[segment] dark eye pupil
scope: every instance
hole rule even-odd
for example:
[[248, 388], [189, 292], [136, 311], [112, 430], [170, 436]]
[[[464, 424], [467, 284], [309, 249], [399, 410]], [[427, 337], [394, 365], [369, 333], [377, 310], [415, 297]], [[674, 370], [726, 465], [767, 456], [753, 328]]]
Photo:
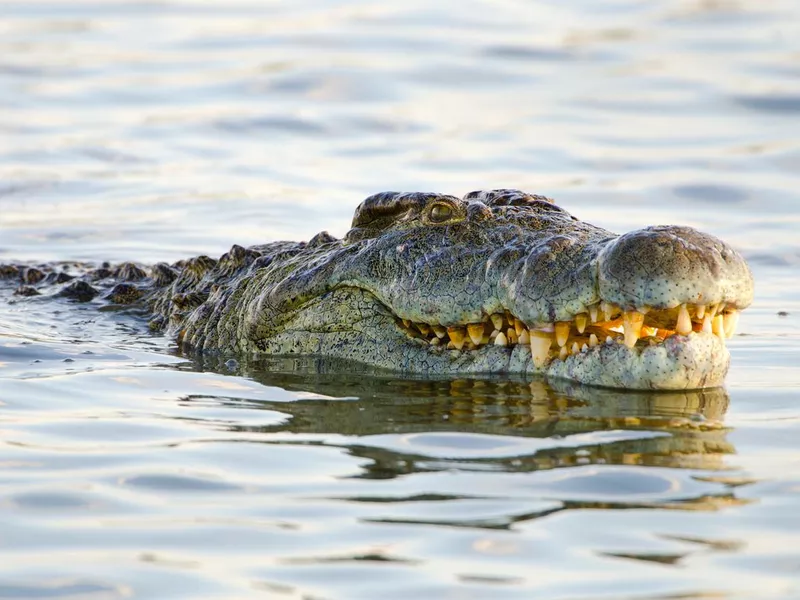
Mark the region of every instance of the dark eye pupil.
[[432, 209], [430, 214], [432, 220], [437, 221], [443, 221], [447, 219], [451, 216], [452, 211], [450, 207], [446, 205], [435, 205]]

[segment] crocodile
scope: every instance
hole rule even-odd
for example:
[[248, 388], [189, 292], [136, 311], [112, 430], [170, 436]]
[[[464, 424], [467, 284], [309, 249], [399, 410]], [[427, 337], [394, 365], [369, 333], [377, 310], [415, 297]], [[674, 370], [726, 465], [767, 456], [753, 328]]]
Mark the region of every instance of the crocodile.
[[19, 281], [15, 300], [57, 295], [77, 301], [133, 307], [147, 315], [151, 329], [171, 334], [184, 351], [245, 357], [263, 355], [314, 356], [434, 378], [478, 374], [538, 375], [604, 387], [655, 390], [697, 389], [722, 385], [731, 359], [725, 340], [735, 332], [739, 315], [753, 299], [753, 277], [741, 254], [717, 238], [686, 226], [652, 226], [618, 235], [578, 219], [548, 197], [503, 189], [467, 193], [463, 198], [435, 193], [384, 192], [367, 197], [355, 210], [351, 228], [341, 240], [323, 231], [307, 242], [278, 241], [246, 248], [236, 245], [218, 259], [203, 255], [172, 264], [32, 265], [12, 264], [0, 266], [0, 276]]

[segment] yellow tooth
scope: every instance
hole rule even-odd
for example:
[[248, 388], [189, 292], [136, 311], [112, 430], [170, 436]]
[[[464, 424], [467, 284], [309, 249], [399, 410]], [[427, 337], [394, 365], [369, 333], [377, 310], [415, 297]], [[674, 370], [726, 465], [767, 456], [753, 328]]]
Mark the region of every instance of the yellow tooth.
[[587, 352], [589, 348], [587, 344], [585, 342], [581, 347], [581, 352], [583, 353]]
[[598, 307], [597, 305], [593, 305], [588, 308], [590, 320], [592, 323], [596, 323], [598, 318]]
[[502, 332], [501, 332], [495, 337], [494, 342], [494, 344], [498, 346], [506, 346], [507, 344], [507, 340], [506, 335]]
[[579, 333], [583, 333], [587, 324], [588, 317], [584, 312], [575, 316], [575, 321], [576, 327]]
[[713, 318], [712, 323], [712, 332], [716, 335], [720, 337], [724, 337], [725, 332], [724, 325], [724, 318], [722, 314], [718, 314]]
[[490, 317], [490, 318], [494, 326], [495, 330], [502, 331], [503, 327], [504, 321], [503, 315], [494, 313]]
[[515, 331], [518, 337], [519, 337], [522, 332], [522, 331], [526, 330], [526, 327], [524, 323], [518, 319], [514, 319], [514, 325]]
[[453, 344], [457, 349], [461, 349], [463, 347], [465, 335], [464, 327], [448, 327], [447, 331]]
[[600, 308], [603, 313], [605, 322], [611, 320], [622, 310], [618, 306], [612, 303], [606, 302], [602, 302]]
[[481, 322], [477, 324], [471, 324], [467, 325], [467, 331], [470, 338], [474, 344], [479, 345], [483, 336], [484, 326]]
[[708, 311], [704, 316], [703, 319], [702, 332], [711, 334], [713, 330], [712, 327], [712, 322], [714, 317], [712, 312]]
[[610, 320], [609, 314], [610, 310], [610, 303], [604, 302], [600, 302], [600, 312], [603, 321]]
[[493, 330], [489, 335], [489, 339], [493, 341], [500, 332], [497, 330]]
[[560, 349], [559, 354], [559, 359], [563, 360], [565, 359], [569, 356], [569, 352], [566, 346], [562, 346]]
[[529, 344], [530, 342], [530, 335], [528, 330], [524, 328], [518, 336], [518, 343], [521, 344]]
[[431, 340], [430, 340], [429, 344], [433, 346], [437, 346], [441, 344], [441, 339], [437, 337], [435, 337]]
[[717, 336], [721, 339], [725, 339], [725, 316], [724, 318], [721, 313], [714, 317], [711, 321], [711, 331]]
[[712, 322], [712, 331], [724, 345], [726, 337], [725, 328], [725, 323], [724, 316], [720, 311], [714, 318]]
[[739, 316], [739, 311], [733, 311], [723, 316], [725, 334], [727, 338], [731, 338], [735, 333], [738, 324]]
[[576, 354], [580, 352], [580, 347], [579, 347], [577, 342], [573, 342], [573, 344], [571, 348], [571, 352], [572, 354]]
[[416, 327], [422, 335], [427, 336], [430, 332], [430, 328], [427, 324], [421, 323], [417, 324], [416, 323]]
[[696, 305], [696, 317], [699, 319], [703, 319], [705, 315], [706, 310], [706, 306], [701, 304], [697, 304], [699, 305]]
[[589, 341], [589, 345], [590, 347], [594, 347], [598, 345], [599, 341], [597, 337], [593, 332], [590, 336]]
[[[552, 336], [550, 335], [532, 331], [530, 334], [530, 344], [531, 352], [534, 364], [538, 367], [542, 367], [547, 363], [549, 356], [549, 352], [552, 342]], [[522, 336], [520, 336], [520, 342], [522, 343]]]
[[637, 340], [639, 339], [644, 319], [644, 315], [636, 311], [625, 311], [623, 315], [624, 342], [627, 347], [632, 348], [635, 346]]
[[514, 328], [509, 327], [506, 333], [506, 336], [509, 344], [516, 344], [518, 340], [518, 337]]
[[412, 322], [411, 321], [407, 319], [403, 319], [402, 322], [405, 328], [411, 328], [412, 324]]
[[554, 328], [555, 332], [556, 340], [559, 346], [563, 347], [566, 343], [569, 336], [570, 328], [570, 322], [556, 322]]
[[676, 332], [682, 335], [688, 335], [692, 330], [692, 325], [690, 316], [686, 304], [681, 304], [679, 310], [676, 327]]
[[432, 329], [436, 336], [440, 339], [444, 338], [447, 333], [447, 331], [444, 327], [436, 325], [435, 324], [432, 328]]

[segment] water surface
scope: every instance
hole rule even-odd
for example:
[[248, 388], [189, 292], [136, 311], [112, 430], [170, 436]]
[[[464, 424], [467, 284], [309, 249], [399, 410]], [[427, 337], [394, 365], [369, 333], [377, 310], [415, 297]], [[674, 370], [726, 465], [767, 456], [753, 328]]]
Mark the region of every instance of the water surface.
[[547, 2], [376, 2], [356, 1], [255, 2], [26, 0], [0, 3], [0, 260], [168, 261], [278, 239], [306, 239], [323, 229], [342, 236], [359, 201], [373, 192], [394, 189], [465, 193], [476, 188], [515, 187], [546, 194], [583, 219], [615, 231], [668, 222], [692, 225], [727, 239], [748, 258], [755, 274], [757, 295], [730, 344], [734, 363], [725, 390], [651, 395], [506, 378], [437, 381], [317, 372], [313, 362], [263, 361], [234, 368], [176, 355], [170, 340], [151, 335], [135, 317], [63, 303], [7, 303], [7, 288], [0, 304], [0, 599], [233, 598], [341, 599], [506, 598], [591, 599], [800, 598], [800, 195], [800, 5], [790, 0]]

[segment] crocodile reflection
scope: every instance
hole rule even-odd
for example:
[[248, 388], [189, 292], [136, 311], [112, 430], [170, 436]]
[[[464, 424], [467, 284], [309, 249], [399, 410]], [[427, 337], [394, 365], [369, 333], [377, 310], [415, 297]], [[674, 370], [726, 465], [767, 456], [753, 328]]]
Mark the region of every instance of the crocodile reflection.
[[[642, 431], [642, 437], [613, 441], [598, 439], [583, 446], [545, 448], [530, 455], [479, 460], [505, 471], [529, 471], [592, 464], [638, 465], [716, 470], [722, 468], [724, 456], [734, 453], [722, 421], [730, 401], [724, 388], [654, 393], [596, 388], [564, 381], [547, 383], [502, 379], [462, 379], [437, 381], [342, 373], [337, 365], [316, 360], [272, 360], [239, 366], [240, 374], [266, 385], [317, 396], [290, 402], [264, 402], [262, 406], [291, 416], [289, 422], [265, 427], [235, 426], [234, 431], [273, 433], [323, 434], [330, 433], [346, 436], [395, 435], [442, 431], [540, 438], [562, 438], [569, 435], [614, 431]], [[371, 460], [362, 477], [387, 478], [422, 470], [432, 470], [428, 457], [399, 453], [354, 442], [349, 446], [351, 453]], [[201, 369], [222, 370], [224, 365], [194, 364]], [[662, 434], [648, 437], [647, 432]]]

